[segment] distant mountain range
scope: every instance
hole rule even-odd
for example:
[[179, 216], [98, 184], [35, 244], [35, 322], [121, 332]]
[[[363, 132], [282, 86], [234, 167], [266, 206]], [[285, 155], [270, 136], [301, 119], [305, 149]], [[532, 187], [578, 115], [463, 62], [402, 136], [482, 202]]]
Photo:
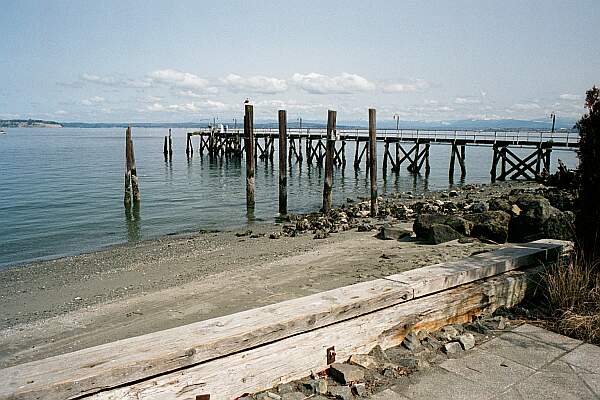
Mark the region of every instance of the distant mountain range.
[[[423, 121], [400, 121], [400, 129], [430, 129], [459, 130], [463, 129], [474, 130], [512, 130], [517, 129], [550, 130], [552, 126], [551, 120], [526, 120], [501, 119], [497, 120], [456, 120], [427, 122]], [[194, 129], [205, 128], [209, 125], [205, 122], [151, 123], [152, 122], [124, 123], [119, 122], [113, 123], [60, 122], [29, 119], [31, 120], [0, 120], [0, 127], [6, 128], [29, 127], [54, 127], [77, 128], [125, 128], [129, 126], [143, 128], [190, 128]], [[368, 126], [367, 121], [340, 121], [337, 125], [338, 129], [364, 128]], [[555, 130], [565, 129], [572, 130], [576, 121], [572, 119], [561, 119], [556, 121]], [[276, 128], [279, 124], [274, 120], [258, 120], [254, 124], [255, 128]], [[302, 122], [302, 128], [326, 128], [325, 121], [308, 120]], [[396, 122], [391, 119], [377, 122], [378, 128], [396, 129]], [[296, 129], [300, 126], [298, 121], [288, 121], [288, 127]], [[230, 122], [228, 127], [232, 128]], [[236, 125], [241, 128], [241, 124]]]

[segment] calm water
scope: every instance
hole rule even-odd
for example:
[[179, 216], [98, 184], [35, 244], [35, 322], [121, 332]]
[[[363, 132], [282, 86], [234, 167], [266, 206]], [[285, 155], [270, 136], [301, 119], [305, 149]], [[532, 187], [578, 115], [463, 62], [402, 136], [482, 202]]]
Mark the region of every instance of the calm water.
[[[131, 242], [180, 232], [239, 227], [248, 224], [245, 203], [245, 161], [212, 161], [197, 154], [188, 162], [185, 153], [185, 129], [173, 129], [173, 162], [165, 163], [162, 152], [163, 140], [166, 130], [134, 128], [133, 132], [136, 161], [142, 197], [139, 213], [134, 216], [126, 214], [123, 207], [124, 129], [9, 129], [7, 135], [0, 135], [0, 267], [94, 250], [112, 244]], [[412, 177], [404, 167], [398, 176], [389, 172], [385, 178], [380, 175], [380, 192], [407, 191], [420, 192], [448, 187], [449, 146], [431, 146], [431, 173], [427, 180], [423, 176]], [[289, 212], [315, 211], [320, 207], [323, 182], [322, 169], [292, 163], [288, 180]], [[256, 220], [273, 221], [277, 214], [277, 166], [259, 161], [256, 170]], [[351, 143], [347, 148], [347, 165], [345, 170], [336, 169], [334, 180], [334, 202], [341, 203], [348, 197], [368, 196], [369, 182], [364, 170], [357, 173], [352, 168], [353, 147]], [[491, 148], [467, 147], [467, 183], [488, 182], [491, 162]], [[574, 167], [575, 155], [569, 152], [553, 152], [553, 170], [558, 156]], [[383, 147], [378, 151], [381, 165]]]

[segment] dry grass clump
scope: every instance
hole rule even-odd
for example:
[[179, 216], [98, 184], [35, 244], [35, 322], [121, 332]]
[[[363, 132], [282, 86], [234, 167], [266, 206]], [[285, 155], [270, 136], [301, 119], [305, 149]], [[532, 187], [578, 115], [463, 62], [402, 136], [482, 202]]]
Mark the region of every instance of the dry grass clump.
[[545, 277], [548, 303], [556, 319], [555, 324], [556, 330], [567, 335], [581, 339], [591, 343], [600, 344], [600, 268], [598, 263], [587, 263], [576, 253], [566, 261], [560, 262], [548, 268]]

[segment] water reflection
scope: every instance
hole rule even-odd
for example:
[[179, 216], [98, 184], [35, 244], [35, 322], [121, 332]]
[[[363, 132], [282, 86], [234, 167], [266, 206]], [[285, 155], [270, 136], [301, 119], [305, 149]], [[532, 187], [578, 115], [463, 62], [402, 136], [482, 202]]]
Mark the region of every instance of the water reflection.
[[132, 243], [141, 240], [142, 235], [141, 234], [140, 224], [141, 220], [140, 215], [140, 203], [134, 202], [131, 207], [125, 207], [125, 220], [127, 231], [127, 236], [128, 242]]

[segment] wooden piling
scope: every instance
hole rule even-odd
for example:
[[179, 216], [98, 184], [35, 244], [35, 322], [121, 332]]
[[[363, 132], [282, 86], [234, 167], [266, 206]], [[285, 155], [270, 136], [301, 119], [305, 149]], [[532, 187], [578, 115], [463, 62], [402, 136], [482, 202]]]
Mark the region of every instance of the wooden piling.
[[278, 114], [279, 120], [279, 211], [280, 215], [287, 215], [287, 156], [286, 158], [287, 150], [287, 119], [285, 110], [279, 110]]
[[369, 166], [370, 170], [371, 198], [371, 207], [370, 211], [372, 218], [378, 215], [377, 193], [377, 149], [376, 116], [376, 109], [369, 109], [369, 148], [370, 162]]
[[169, 143], [169, 159], [172, 159], [173, 149], [172, 144], [171, 129], [169, 129], [169, 137], [168, 135]]
[[166, 136], [165, 135], [164, 140], [163, 152], [165, 159], [165, 161], [168, 157], [168, 137]]
[[255, 156], [254, 158], [255, 145], [253, 123], [253, 106], [247, 103], [245, 106], [244, 128], [246, 155], [246, 203], [248, 208], [254, 208], [255, 204]]
[[129, 126], [126, 131], [126, 162], [125, 185], [125, 189], [124, 202], [127, 207], [131, 203], [131, 199], [135, 203], [139, 202], [141, 198], [139, 188], [139, 181], [137, 175], [135, 160], [133, 143], [131, 133], [131, 129]]
[[333, 163], [335, 139], [334, 134], [336, 127], [336, 111], [330, 110], [328, 111], [327, 132], [327, 139], [325, 161], [325, 174], [323, 194], [323, 212], [326, 213], [330, 211], [332, 206], [333, 171]]

